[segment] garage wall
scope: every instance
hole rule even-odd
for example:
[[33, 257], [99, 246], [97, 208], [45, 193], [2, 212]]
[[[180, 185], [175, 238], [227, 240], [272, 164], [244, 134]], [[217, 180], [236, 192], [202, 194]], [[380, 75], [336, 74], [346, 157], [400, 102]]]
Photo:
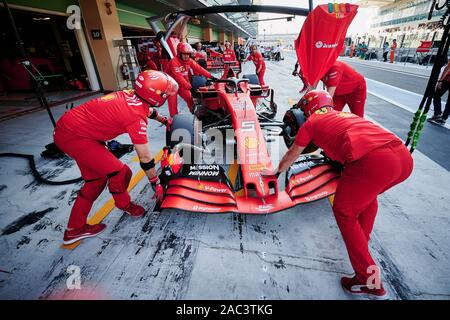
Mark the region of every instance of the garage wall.
[[215, 30], [213, 30], [212, 35], [212, 41], [219, 41], [219, 32]]
[[118, 15], [120, 24], [123, 25], [129, 26], [146, 29], [150, 29], [150, 25], [146, 22], [145, 18], [156, 15], [156, 13], [145, 11], [128, 6], [118, 2], [116, 2]]

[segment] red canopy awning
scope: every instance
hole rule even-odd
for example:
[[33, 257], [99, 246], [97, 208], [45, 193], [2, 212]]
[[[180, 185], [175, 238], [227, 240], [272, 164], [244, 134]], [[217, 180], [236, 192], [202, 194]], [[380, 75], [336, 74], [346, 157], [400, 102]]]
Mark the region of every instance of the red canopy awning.
[[307, 85], [316, 86], [318, 82], [326, 73], [336, 60], [342, 51], [347, 30], [350, 24], [357, 13], [358, 6], [347, 4], [330, 4], [326, 5], [319, 5], [308, 15], [297, 39], [295, 42], [295, 47], [303, 78]]

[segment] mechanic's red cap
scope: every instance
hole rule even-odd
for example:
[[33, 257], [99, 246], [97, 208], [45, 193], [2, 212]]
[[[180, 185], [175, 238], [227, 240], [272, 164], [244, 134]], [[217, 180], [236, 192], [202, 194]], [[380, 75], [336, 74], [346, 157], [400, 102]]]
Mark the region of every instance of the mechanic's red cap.
[[306, 117], [308, 117], [317, 110], [324, 107], [333, 107], [333, 100], [331, 96], [327, 91], [321, 90], [312, 90], [305, 94], [299, 101], [298, 105], [304, 113]]

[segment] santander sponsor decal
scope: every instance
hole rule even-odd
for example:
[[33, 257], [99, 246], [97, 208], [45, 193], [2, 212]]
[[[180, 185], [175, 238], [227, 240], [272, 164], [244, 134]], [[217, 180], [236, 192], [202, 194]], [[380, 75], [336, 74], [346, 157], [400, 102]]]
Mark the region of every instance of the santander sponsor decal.
[[306, 197], [304, 198], [308, 201], [313, 201], [329, 195], [329, 192], [325, 191], [322, 192], [312, 196]]
[[221, 209], [219, 208], [207, 207], [196, 205], [194, 205], [192, 210], [194, 211], [205, 212], [217, 212]]
[[336, 43], [332, 44], [328, 44], [321, 41], [317, 41], [315, 44], [316, 48], [319, 49], [332, 49], [337, 47], [339, 45]]

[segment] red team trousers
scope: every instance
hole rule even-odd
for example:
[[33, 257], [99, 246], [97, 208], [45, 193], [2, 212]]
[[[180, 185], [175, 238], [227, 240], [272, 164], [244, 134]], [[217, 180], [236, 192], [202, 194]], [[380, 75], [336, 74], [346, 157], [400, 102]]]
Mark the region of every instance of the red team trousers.
[[373, 274], [368, 272], [368, 267], [376, 265], [369, 252], [368, 245], [378, 207], [377, 196], [392, 187], [402, 182], [411, 174], [413, 166], [413, 160], [407, 148], [400, 141], [396, 141], [370, 152], [358, 160], [346, 164], [338, 185], [333, 206], [333, 212], [347, 248], [350, 260], [359, 281], [364, 282]]
[[82, 177], [85, 181], [76, 199], [69, 218], [68, 227], [76, 229], [81, 227], [86, 224], [87, 218], [94, 202], [105, 188], [107, 184], [109, 189], [112, 194], [117, 207], [123, 209], [130, 203], [130, 197], [127, 191], [128, 184], [131, 179], [132, 173], [129, 167], [116, 158], [106, 147], [102, 142], [77, 136], [65, 129], [56, 127], [54, 136], [54, 140], [58, 147], [68, 155], [75, 160], [81, 172]]
[[266, 69], [266, 68], [264, 65], [259, 73], [257, 73], [257, 74], [260, 84], [261, 85], [265, 85], [264, 77]]
[[365, 84], [363, 87], [349, 94], [345, 95], [334, 95], [333, 100], [334, 106], [334, 110], [338, 111], [342, 111], [346, 104], [348, 104], [349, 108], [352, 113], [362, 117], [364, 116], [364, 108], [366, 100], [367, 91]]
[[181, 87], [180, 87], [177, 95], [171, 96], [168, 97], [168, 106], [170, 117], [172, 117], [177, 114], [178, 114], [178, 106], [177, 99], [178, 95], [187, 103], [187, 106], [191, 112], [194, 105], [194, 102], [190, 90], [185, 89]]

